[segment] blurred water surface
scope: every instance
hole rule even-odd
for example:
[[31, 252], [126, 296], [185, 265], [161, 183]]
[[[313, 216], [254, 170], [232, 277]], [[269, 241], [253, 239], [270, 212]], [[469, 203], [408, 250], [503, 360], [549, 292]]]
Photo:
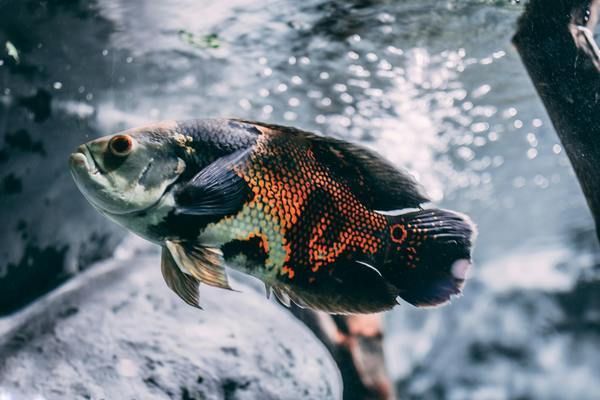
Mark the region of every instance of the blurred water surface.
[[[598, 296], [594, 294], [596, 265], [593, 223], [572, 169], [510, 40], [523, 7], [506, 1], [447, 0], [363, 1], [286, 0], [180, 1], [98, 0], [93, 2], [65, 1], [0, 1], [5, 36], [20, 53], [20, 63], [5, 55], [0, 70], [0, 125], [7, 135], [23, 125], [42, 146], [44, 155], [30, 151], [25, 155], [30, 171], [10, 159], [2, 173], [4, 189], [9, 175], [19, 180], [23, 190], [2, 200], [10, 228], [24, 218], [23, 198], [29, 198], [43, 228], [30, 223], [27, 228], [43, 242], [51, 232], [64, 230], [67, 242], [86, 229], [70, 219], [71, 203], [60, 198], [77, 196], [63, 162], [74, 146], [92, 137], [154, 120], [230, 116], [276, 122], [360, 142], [414, 173], [436, 203], [470, 214], [481, 230], [475, 253], [477, 265], [463, 298], [444, 308], [425, 311], [403, 306], [388, 314], [387, 360], [403, 398], [593, 398], [591, 393], [600, 393], [598, 335]], [[4, 232], [14, 245], [3, 254], [8, 263], [16, 263], [23, 253], [21, 229]], [[82, 267], [81, 248], [69, 246], [70, 270]], [[38, 108], [40, 93], [50, 97], [48, 115]], [[107, 243], [123, 234], [115, 228], [104, 233]], [[85, 224], [103, 224], [98, 216], [85, 216]], [[49, 198], [54, 217], [49, 217], [42, 198]], [[37, 99], [31, 107], [22, 98]]]

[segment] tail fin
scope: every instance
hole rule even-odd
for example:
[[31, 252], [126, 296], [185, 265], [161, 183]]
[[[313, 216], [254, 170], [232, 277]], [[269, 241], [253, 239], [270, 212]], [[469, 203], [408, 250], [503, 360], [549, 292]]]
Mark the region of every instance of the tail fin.
[[471, 249], [475, 234], [475, 227], [467, 216], [449, 210], [427, 209], [394, 216], [388, 216], [390, 241], [390, 249], [385, 263], [384, 276], [401, 290], [399, 294], [404, 300], [416, 306], [435, 306], [449, 301], [451, 296], [460, 293], [471, 263]]

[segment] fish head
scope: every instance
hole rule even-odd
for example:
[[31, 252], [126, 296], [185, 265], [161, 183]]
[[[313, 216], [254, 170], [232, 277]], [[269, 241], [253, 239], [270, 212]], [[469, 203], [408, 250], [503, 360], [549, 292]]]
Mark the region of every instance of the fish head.
[[90, 203], [102, 212], [112, 215], [125, 215], [145, 210], [158, 203], [169, 188], [184, 172], [186, 164], [176, 150], [182, 146], [173, 145], [182, 140], [177, 132], [177, 123], [168, 121], [144, 127], [132, 129], [93, 140], [80, 146], [71, 154], [69, 162], [72, 175], [79, 189]]

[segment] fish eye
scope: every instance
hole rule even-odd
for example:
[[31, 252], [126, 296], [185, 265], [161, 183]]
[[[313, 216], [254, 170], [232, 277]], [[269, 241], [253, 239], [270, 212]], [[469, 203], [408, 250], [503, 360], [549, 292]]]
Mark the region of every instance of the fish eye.
[[131, 137], [127, 135], [117, 135], [110, 140], [109, 145], [110, 150], [114, 155], [118, 156], [123, 157], [129, 154], [133, 147], [133, 141]]

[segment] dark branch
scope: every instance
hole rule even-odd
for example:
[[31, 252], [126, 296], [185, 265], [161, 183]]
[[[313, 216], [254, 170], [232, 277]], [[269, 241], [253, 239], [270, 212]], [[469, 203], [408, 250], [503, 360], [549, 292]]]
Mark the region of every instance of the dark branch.
[[600, 11], [600, 0], [531, 0], [519, 22], [518, 29], [513, 41], [544, 104], [575, 171], [595, 220], [597, 233], [600, 238], [600, 51], [594, 40], [593, 31], [597, 24]]

